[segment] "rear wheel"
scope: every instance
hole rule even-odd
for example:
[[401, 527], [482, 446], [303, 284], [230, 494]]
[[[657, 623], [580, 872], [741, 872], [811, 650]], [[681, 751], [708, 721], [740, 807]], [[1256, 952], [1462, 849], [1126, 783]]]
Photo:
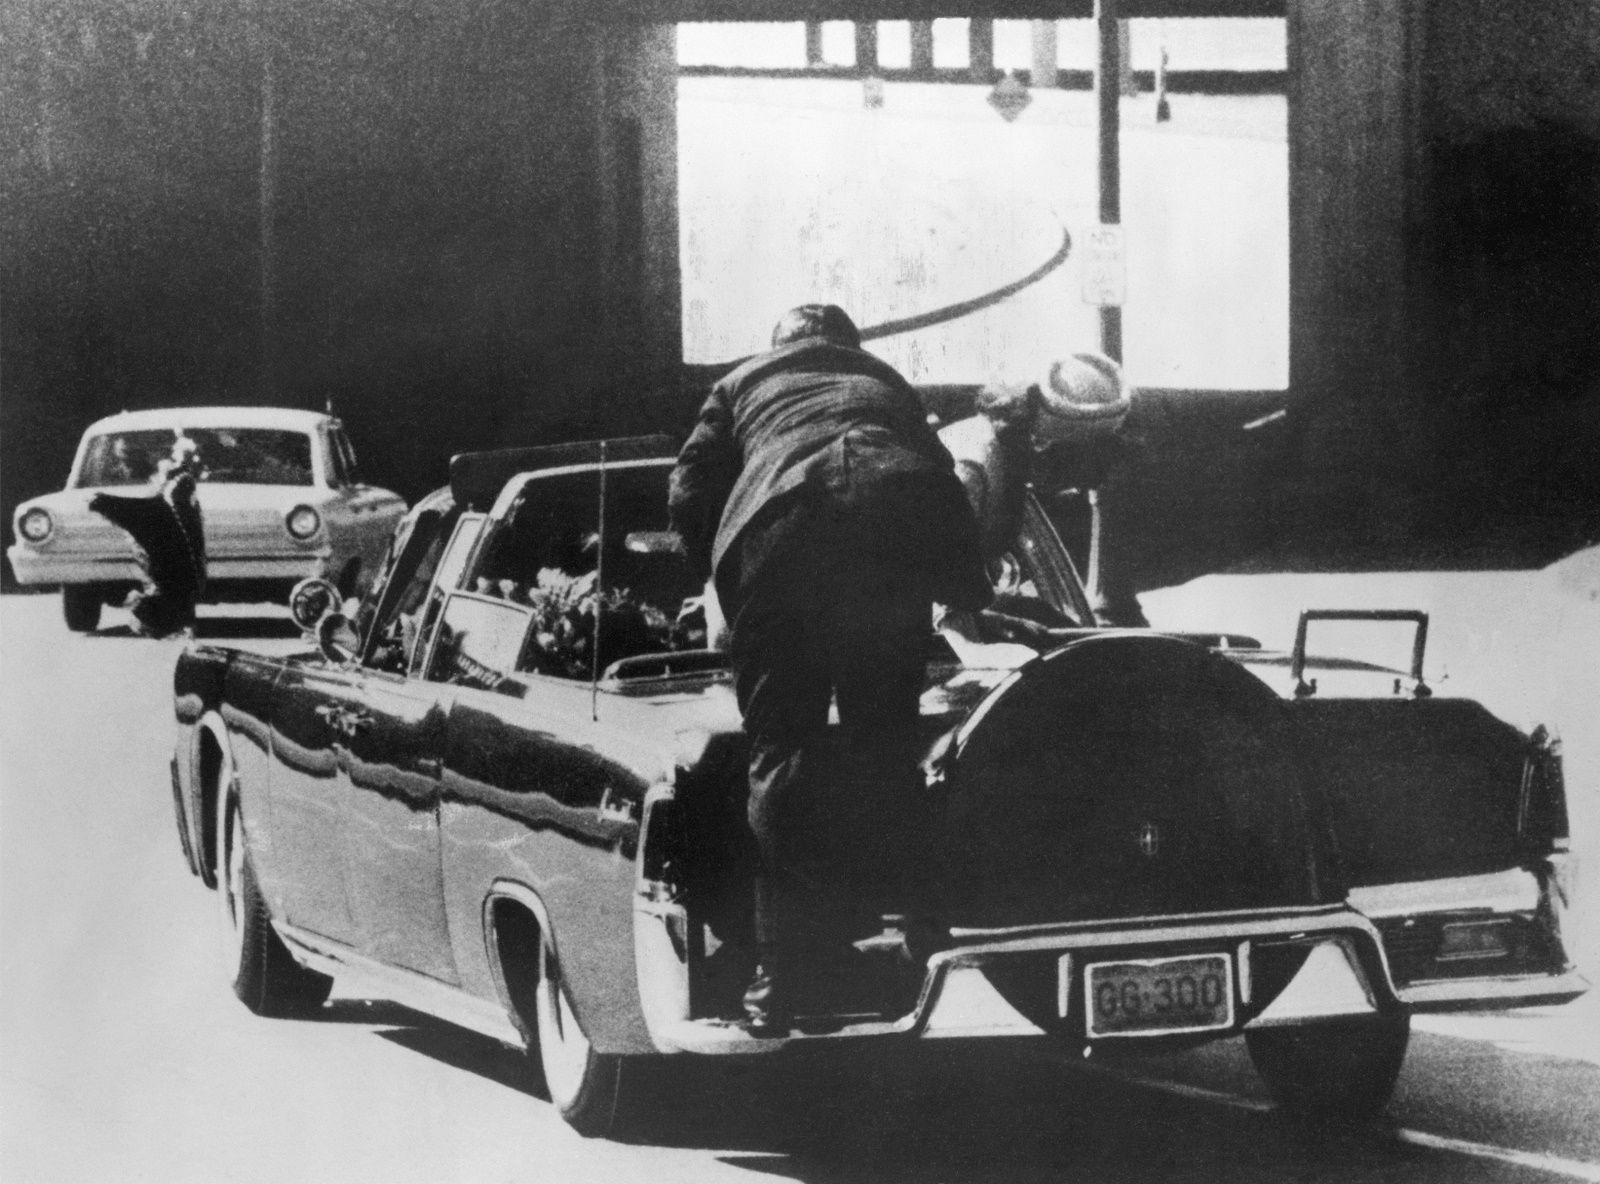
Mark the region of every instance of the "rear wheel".
[[1398, 1013], [1364, 1019], [1332, 1021], [1301, 1026], [1264, 1029], [1246, 1032], [1246, 1043], [1252, 1062], [1283, 1110], [1297, 1117], [1354, 1120], [1373, 1117], [1385, 1108], [1393, 1092], [1409, 1040], [1409, 1015]]
[[101, 589], [96, 585], [85, 584], [81, 585], [64, 585], [62, 591], [63, 616], [70, 631], [83, 633], [92, 632], [97, 628], [100, 619], [102, 606]]
[[250, 858], [237, 797], [228, 791], [229, 779], [225, 776], [218, 796], [219, 806], [216, 846], [216, 873], [221, 919], [223, 961], [236, 996], [255, 1014], [272, 1017], [297, 1017], [315, 1012], [330, 995], [332, 978], [299, 966], [272, 927]]
[[549, 1097], [567, 1123], [587, 1137], [610, 1137], [624, 1133], [631, 1124], [633, 1095], [637, 1093], [637, 1078], [644, 1067], [630, 1058], [596, 1052], [578, 1021], [560, 970], [559, 962], [547, 936], [540, 939], [538, 982], [535, 1001], [538, 1054]]

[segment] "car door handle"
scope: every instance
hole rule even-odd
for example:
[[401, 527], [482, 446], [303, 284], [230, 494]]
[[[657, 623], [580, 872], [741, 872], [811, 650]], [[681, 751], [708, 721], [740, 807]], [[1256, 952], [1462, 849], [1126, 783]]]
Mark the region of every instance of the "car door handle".
[[313, 712], [327, 724], [330, 729], [348, 738], [353, 738], [371, 728], [375, 718], [364, 712], [352, 711], [338, 704], [324, 704], [316, 707]]

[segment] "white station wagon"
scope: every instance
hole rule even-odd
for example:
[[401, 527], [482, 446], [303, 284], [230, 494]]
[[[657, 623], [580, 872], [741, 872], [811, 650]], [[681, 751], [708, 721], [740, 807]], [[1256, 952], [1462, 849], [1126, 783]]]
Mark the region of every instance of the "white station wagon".
[[198, 489], [207, 553], [206, 602], [281, 600], [294, 583], [309, 576], [324, 577], [351, 594], [376, 572], [405, 503], [396, 493], [362, 483], [343, 425], [331, 415], [309, 411], [259, 407], [199, 407], [126, 412], [92, 423], [81, 440], [64, 490], [23, 502], [13, 516], [15, 541], [7, 553], [19, 584], [61, 584], [65, 621], [73, 631], [88, 632], [97, 627], [102, 604], [118, 602], [144, 578], [133, 541], [123, 530], [87, 507], [97, 491], [134, 495], [153, 491], [157, 469], [181, 434], [195, 442], [203, 470]]

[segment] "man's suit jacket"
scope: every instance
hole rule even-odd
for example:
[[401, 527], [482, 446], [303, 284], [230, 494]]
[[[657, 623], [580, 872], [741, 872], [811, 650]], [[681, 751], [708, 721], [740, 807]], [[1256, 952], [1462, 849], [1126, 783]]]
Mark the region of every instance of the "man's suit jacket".
[[715, 384], [672, 474], [670, 502], [673, 525], [683, 535], [690, 560], [700, 576], [714, 571], [739, 535], [766, 506], [806, 490], [845, 506], [866, 505], [911, 492], [909, 537], [926, 553], [917, 557], [935, 597], [956, 607], [980, 607], [989, 597], [973, 515], [955, 475], [952, 458], [929, 425], [917, 392], [891, 367], [867, 352], [809, 338], [751, 358]]

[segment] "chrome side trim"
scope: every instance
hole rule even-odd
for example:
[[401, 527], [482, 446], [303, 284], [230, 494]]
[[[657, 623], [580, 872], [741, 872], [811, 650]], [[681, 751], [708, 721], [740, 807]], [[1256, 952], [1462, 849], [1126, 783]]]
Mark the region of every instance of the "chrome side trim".
[[1533, 872], [1520, 868], [1512, 868], [1505, 871], [1469, 876], [1352, 888], [1347, 895], [1350, 905], [1368, 917], [1382, 918], [1432, 912], [1482, 910], [1504, 913], [1533, 911], [1538, 906], [1541, 894], [1539, 878]]
[[[231, 736], [224, 720], [216, 709], [205, 712], [192, 730], [187, 758], [189, 763], [191, 792], [184, 805], [196, 807], [188, 823], [196, 843], [195, 851], [199, 876], [206, 887], [213, 889], [217, 887], [214, 846], [217, 836], [211, 835], [213, 847], [208, 850], [206, 829], [208, 816], [214, 814], [218, 795], [231, 794], [240, 799], [239, 778], [232, 754]], [[210, 734], [223, 758], [218, 777], [226, 776], [226, 780], [213, 787], [205, 785], [200, 775], [200, 742], [203, 734]], [[211, 811], [207, 810], [208, 788]]]
[[1591, 985], [1585, 977], [1573, 968], [1553, 975], [1502, 976], [1471, 979], [1429, 980], [1417, 981], [1397, 991], [1402, 1003], [1416, 1011], [1497, 1010], [1516, 1007], [1561, 1004], [1577, 998], [1588, 991]]
[[525, 1027], [533, 1017], [523, 1018], [513, 1004], [510, 990], [505, 980], [497, 933], [494, 922], [494, 905], [499, 899], [511, 900], [528, 909], [534, 917], [540, 931], [540, 939], [555, 949], [555, 936], [550, 923], [548, 913], [540, 896], [524, 885], [511, 880], [497, 879], [491, 885], [480, 907], [480, 925], [486, 960], [499, 1002], [510, 1024], [515, 1028], [524, 1047], [533, 1048], [535, 1033]]
[[[1376, 928], [1363, 916], [1341, 903], [1273, 909], [1226, 910], [1199, 914], [1166, 914], [1143, 917], [1051, 923], [990, 929], [955, 929], [952, 934], [961, 945], [948, 953], [979, 951], [1027, 952], [1085, 945], [1137, 944], [1148, 941], [1175, 941], [1191, 938], [1241, 937], [1336, 928], [1357, 928], [1378, 937]], [[1224, 935], [1217, 932], [1221, 926], [1228, 926]]]
[[298, 961], [313, 969], [372, 989], [374, 994], [523, 1050], [529, 1047], [505, 1008], [424, 975], [379, 963], [330, 940], [275, 920], [274, 926]]

